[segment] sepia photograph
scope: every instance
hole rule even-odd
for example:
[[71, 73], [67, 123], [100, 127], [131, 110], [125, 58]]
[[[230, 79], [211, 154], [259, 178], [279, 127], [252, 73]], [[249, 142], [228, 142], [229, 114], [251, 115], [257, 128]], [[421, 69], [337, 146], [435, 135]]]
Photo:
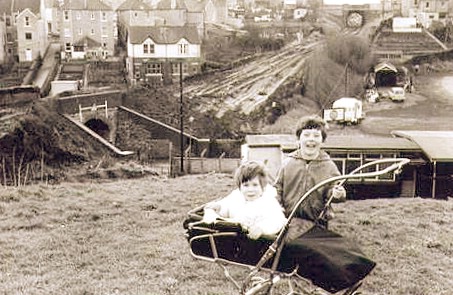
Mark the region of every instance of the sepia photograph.
[[453, 0], [0, 0], [0, 293], [7, 295], [452, 295], [453, 287]]

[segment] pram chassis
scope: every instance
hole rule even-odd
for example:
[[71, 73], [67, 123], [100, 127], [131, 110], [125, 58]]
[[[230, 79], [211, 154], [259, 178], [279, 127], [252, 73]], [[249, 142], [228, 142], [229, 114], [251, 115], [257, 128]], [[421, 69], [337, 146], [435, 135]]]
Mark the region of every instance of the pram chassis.
[[[307, 282], [309, 281], [298, 274], [296, 269], [289, 273], [283, 273], [276, 270], [280, 258], [280, 254], [285, 242], [285, 237], [288, 231], [291, 220], [295, 217], [298, 207], [316, 190], [328, 184], [337, 183], [341, 185], [346, 181], [350, 179], [359, 179], [370, 178], [386, 174], [392, 172], [396, 174], [400, 172], [402, 167], [411, 161], [405, 158], [390, 158], [388, 159], [381, 159], [364, 164], [348, 174], [334, 177], [325, 180], [317, 184], [304, 194], [300, 198], [288, 216], [288, 221], [268, 247], [266, 251], [254, 266], [224, 259], [219, 257], [217, 252], [217, 248], [214, 237], [236, 237], [240, 234], [236, 231], [228, 231], [224, 232], [201, 225], [204, 224], [197, 212], [203, 209], [204, 205], [198, 207], [188, 212], [190, 217], [198, 220], [187, 225], [188, 229], [204, 231], [207, 233], [192, 237], [189, 240], [191, 255], [196, 258], [202, 260], [216, 263], [222, 267], [225, 275], [240, 291], [240, 295], [267, 294], [272, 294], [272, 289], [276, 282], [283, 278], [289, 278], [288, 282], [290, 291], [287, 295], [296, 294], [313, 294], [304, 290], [299, 290], [304, 293], [296, 292], [293, 284], [292, 279], [296, 278]], [[198, 255], [192, 251], [192, 244], [198, 240], [206, 238], [209, 239], [213, 256], [212, 258]], [[230, 275], [226, 265], [234, 265], [249, 268], [249, 273], [245, 279], [240, 283]], [[391, 164], [391, 165], [384, 169], [372, 172], [362, 173], [365, 168], [382, 164]], [[262, 279], [252, 284], [253, 278], [261, 271], [268, 273], [269, 279]], [[361, 284], [360, 282], [344, 291], [341, 295], [353, 295]], [[218, 224], [233, 225], [240, 228], [239, 224], [231, 222], [227, 220], [221, 220], [215, 223]], [[332, 195], [328, 200], [324, 209], [318, 218], [322, 218], [333, 199]], [[265, 267], [265, 263], [274, 258], [270, 267]]]

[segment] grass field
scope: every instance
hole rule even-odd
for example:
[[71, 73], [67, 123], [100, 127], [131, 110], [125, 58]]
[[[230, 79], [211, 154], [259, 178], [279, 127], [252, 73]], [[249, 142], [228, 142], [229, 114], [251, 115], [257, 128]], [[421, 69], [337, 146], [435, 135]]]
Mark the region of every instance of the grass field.
[[[233, 285], [226, 280], [220, 267], [191, 257], [182, 224], [189, 210], [211, 199], [226, 195], [233, 188], [231, 175], [207, 174], [169, 179], [155, 177], [99, 183], [65, 183], [53, 186], [39, 185], [17, 188], [0, 188], [0, 294], [91, 294], [95, 295], [120, 294], [239, 294]], [[377, 294], [386, 295], [453, 295], [453, 202], [449, 201], [413, 198], [350, 201], [336, 205], [336, 219], [330, 224], [333, 230], [356, 241], [367, 255], [377, 262], [377, 266], [367, 278], [361, 290], [363, 295]], [[243, 275], [245, 270], [233, 267], [232, 275]]]

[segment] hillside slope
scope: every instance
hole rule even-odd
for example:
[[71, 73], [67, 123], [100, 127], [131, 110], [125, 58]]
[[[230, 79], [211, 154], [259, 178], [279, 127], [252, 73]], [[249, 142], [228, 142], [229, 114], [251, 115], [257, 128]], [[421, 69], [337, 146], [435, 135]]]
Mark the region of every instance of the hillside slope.
[[[189, 295], [200, 294], [237, 295], [238, 291], [225, 277], [221, 268], [211, 263], [192, 259], [182, 225], [188, 211], [213, 199], [224, 196], [234, 187], [231, 175], [217, 174], [207, 174], [173, 179], [147, 177], [142, 179], [97, 183], [63, 183], [55, 186], [37, 185], [17, 189], [7, 188], [0, 191], [0, 242], [1, 272], [0, 289], [7, 294], [154, 294], [158, 295], [173, 294]], [[360, 289], [362, 295], [453, 295], [453, 227], [453, 204], [451, 200], [445, 201], [415, 198], [399, 198], [352, 201], [334, 205], [336, 217], [330, 224], [332, 230], [352, 239], [377, 265]], [[240, 279], [244, 278], [245, 268], [231, 267], [232, 275]]]

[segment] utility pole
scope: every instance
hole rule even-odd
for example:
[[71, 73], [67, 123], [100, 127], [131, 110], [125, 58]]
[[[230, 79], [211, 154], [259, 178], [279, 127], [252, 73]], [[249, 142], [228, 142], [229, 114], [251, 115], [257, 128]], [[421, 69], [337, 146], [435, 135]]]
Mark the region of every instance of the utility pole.
[[180, 77], [180, 127], [180, 156], [181, 154], [180, 171], [182, 175], [184, 172], [184, 136], [183, 132], [184, 130], [184, 125], [183, 121], [184, 117], [183, 98], [183, 79], [182, 62], [179, 63]]
[[349, 84], [348, 77], [348, 71], [349, 65], [347, 62], [345, 69], [345, 96], [348, 96], [348, 82]]

